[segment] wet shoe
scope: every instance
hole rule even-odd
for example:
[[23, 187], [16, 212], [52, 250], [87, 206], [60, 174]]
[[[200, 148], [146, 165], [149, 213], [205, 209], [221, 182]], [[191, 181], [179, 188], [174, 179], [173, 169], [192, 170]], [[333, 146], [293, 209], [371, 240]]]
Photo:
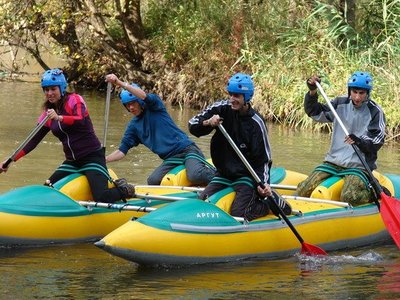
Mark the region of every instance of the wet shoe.
[[126, 179], [125, 178], [122, 178], [114, 180], [114, 183], [116, 186], [120, 191], [122, 196], [122, 200], [124, 200], [135, 197], [135, 189], [134, 185], [128, 183]]
[[[279, 194], [274, 191], [272, 191], [275, 201], [274, 201], [281, 209], [285, 215], [290, 215], [292, 212], [292, 208], [288, 202], [282, 198]], [[278, 211], [273, 204], [270, 204], [271, 211], [277, 216], [279, 216], [279, 212]], [[274, 200], [269, 198], [270, 202]]]

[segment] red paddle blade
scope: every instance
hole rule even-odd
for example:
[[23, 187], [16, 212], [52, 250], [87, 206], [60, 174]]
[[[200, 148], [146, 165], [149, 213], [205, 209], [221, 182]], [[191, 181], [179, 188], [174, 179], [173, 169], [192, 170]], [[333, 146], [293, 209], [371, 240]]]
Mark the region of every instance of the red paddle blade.
[[324, 250], [314, 245], [308, 244], [304, 242], [303, 241], [302, 246], [301, 253], [307, 255], [311, 256], [316, 255], [328, 255]]
[[400, 248], [400, 201], [394, 198], [389, 196], [382, 192], [380, 196], [381, 196], [381, 207], [380, 212], [384, 223], [388, 231], [398, 247]]

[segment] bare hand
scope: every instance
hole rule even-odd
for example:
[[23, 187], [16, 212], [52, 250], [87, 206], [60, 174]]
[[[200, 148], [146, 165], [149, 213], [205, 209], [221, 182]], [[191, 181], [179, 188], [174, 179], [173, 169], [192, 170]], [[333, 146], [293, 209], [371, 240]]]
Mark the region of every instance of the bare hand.
[[355, 143], [355, 141], [354, 141], [348, 136], [346, 136], [344, 142], [348, 144], [350, 144], [350, 145]]
[[47, 114], [50, 118], [50, 119], [58, 121], [60, 117], [56, 112], [54, 109], [49, 109], [47, 110]]
[[312, 84], [310, 85], [315, 85], [317, 81], [318, 82], [320, 83], [321, 81], [322, 80], [318, 77], [320, 76], [314, 75], [310, 77], [307, 81], [307, 83]]
[[260, 196], [265, 198], [266, 197], [272, 196], [272, 192], [271, 188], [269, 184], [265, 184], [264, 188], [263, 188], [260, 186], [257, 187], [257, 190]]
[[114, 84], [117, 84], [118, 80], [119, 80], [117, 76], [114, 74], [109, 74], [105, 76], [105, 80], [106, 82], [110, 82]]
[[222, 118], [218, 115], [213, 115], [212, 117], [207, 120], [203, 121], [203, 125], [206, 126], [216, 127], [220, 124], [222, 123]]

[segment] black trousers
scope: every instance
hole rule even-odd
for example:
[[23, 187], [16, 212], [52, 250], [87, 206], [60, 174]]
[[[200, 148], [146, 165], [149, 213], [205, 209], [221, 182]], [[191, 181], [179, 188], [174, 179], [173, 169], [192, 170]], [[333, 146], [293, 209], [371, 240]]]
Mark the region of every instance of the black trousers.
[[[97, 170], [94, 169], [81, 172], [87, 177], [91, 189], [94, 201], [98, 202], [102, 202], [113, 203], [117, 201], [121, 200], [122, 196], [120, 191], [116, 187], [108, 188], [108, 178], [104, 174]], [[95, 163], [100, 165], [107, 169], [106, 164], [105, 158], [104, 149], [100, 149], [94, 152], [93, 152], [81, 159], [73, 161], [69, 160], [65, 160], [62, 164], [70, 165], [76, 168], [82, 168], [86, 164], [91, 163]], [[49, 179], [52, 184], [65, 177], [72, 173], [67, 171], [56, 170], [50, 177]]]
[[[265, 203], [260, 200], [257, 190], [250, 186], [246, 184], [236, 184], [232, 186], [236, 193], [235, 198], [232, 204], [230, 214], [237, 217], [243, 217], [250, 221], [257, 218], [263, 217], [269, 213], [269, 206]], [[228, 186], [224, 184], [210, 182], [204, 190], [200, 195], [200, 198], [204, 200], [214, 194]]]

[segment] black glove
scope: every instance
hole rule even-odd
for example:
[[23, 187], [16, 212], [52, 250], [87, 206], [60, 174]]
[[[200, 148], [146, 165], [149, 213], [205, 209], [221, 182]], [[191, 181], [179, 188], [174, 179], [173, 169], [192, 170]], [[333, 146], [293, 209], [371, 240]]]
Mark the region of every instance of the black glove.
[[315, 83], [311, 84], [310, 81], [312, 79], [313, 79], [319, 82], [320, 84], [321, 80], [319, 77], [315, 76], [308, 78], [306, 82], [308, 89], [313, 91], [317, 89], [317, 87]]
[[360, 138], [353, 134], [349, 134], [349, 137], [354, 141], [357, 146], [359, 146], [361, 143], [361, 138]]

